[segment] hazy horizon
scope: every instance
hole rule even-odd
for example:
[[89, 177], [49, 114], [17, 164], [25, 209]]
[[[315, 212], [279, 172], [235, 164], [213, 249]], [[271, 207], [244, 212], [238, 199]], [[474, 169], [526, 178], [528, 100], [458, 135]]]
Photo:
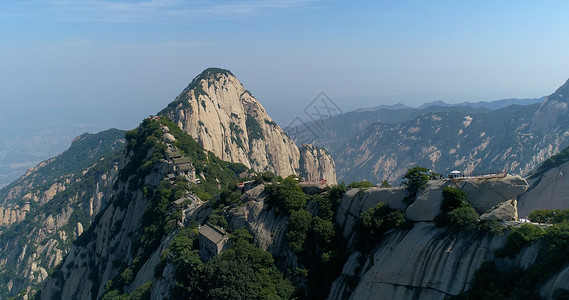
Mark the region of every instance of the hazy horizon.
[[[191, 80], [208, 66], [230, 69], [262, 104], [276, 121], [286, 127], [320, 92], [324, 92], [344, 111], [386, 104], [402, 103], [415, 108], [423, 103], [441, 100], [449, 103], [487, 101], [509, 98], [537, 98], [551, 94], [569, 78], [569, 62], [566, 58], [569, 3], [564, 1], [535, 2], [531, 1], [502, 2], [412, 1], [399, 2], [381, 1], [280, 0], [214, 1], [150, 0], [37, 0], [23, 1], [7, 0], [0, 5], [0, 119], [5, 133], [0, 135], [0, 143], [5, 147], [19, 136], [33, 136], [39, 144], [58, 153], [68, 147], [73, 135], [112, 128], [132, 129], [147, 115], [156, 113], [174, 99]], [[8, 153], [0, 146], [0, 166], [6, 157], [21, 153]], [[66, 133], [49, 131], [50, 126], [68, 129]], [[29, 156], [25, 161], [38, 161], [36, 156]], [[57, 146], [48, 143], [58, 138]]]

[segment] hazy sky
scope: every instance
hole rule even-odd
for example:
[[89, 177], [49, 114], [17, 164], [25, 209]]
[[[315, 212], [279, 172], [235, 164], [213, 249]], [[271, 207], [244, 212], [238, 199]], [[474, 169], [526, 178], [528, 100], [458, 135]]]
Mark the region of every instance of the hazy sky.
[[164, 0], [139, 1], [65, 0], [5, 0], [0, 2], [0, 116], [35, 109], [86, 110], [95, 114], [111, 114], [117, 117], [101, 126], [120, 126], [156, 112], [167, 105], [204, 68], [214, 66], [230, 69], [261, 102], [278, 122], [287, 122], [322, 91], [326, 92], [344, 110], [401, 102], [413, 106], [436, 100], [451, 102], [490, 100], [514, 97], [538, 97], [550, 94], [569, 77], [569, 1], [309, 1], [296, 0], [248, 1], [200, 1]]

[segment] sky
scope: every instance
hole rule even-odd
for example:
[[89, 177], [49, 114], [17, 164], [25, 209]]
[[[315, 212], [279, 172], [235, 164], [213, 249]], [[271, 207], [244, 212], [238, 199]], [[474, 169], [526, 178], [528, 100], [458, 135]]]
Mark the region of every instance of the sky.
[[98, 117], [85, 120], [91, 128], [134, 128], [143, 117], [157, 112], [171, 102], [194, 77], [207, 67], [229, 68], [265, 107], [273, 118], [282, 125], [290, 121], [321, 92], [325, 92], [344, 111], [400, 102], [412, 106], [436, 100], [454, 102], [541, 97], [552, 93], [569, 78], [569, 1], [426, 1], [238, 0], [234, 1], [132, 0], [5, 0], [0, 2], [0, 117], [26, 116], [26, 122], [33, 122], [35, 114], [49, 111], [62, 120], [74, 112]]

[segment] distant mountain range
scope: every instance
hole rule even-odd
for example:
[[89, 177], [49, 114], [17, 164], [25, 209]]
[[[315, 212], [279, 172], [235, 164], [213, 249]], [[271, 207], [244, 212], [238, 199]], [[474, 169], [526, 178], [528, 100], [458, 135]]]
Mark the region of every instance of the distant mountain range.
[[[512, 244], [509, 232], [517, 232], [517, 198], [522, 203], [523, 213], [540, 208], [564, 209], [569, 207], [565, 198], [569, 185], [563, 174], [568, 172], [569, 148], [548, 159], [569, 143], [569, 81], [540, 104], [512, 105], [497, 109], [469, 106], [384, 107], [375, 111], [351, 112], [318, 122], [322, 135], [312, 137], [336, 152], [337, 167], [328, 151], [312, 144], [298, 147], [268, 115], [262, 106], [230, 71], [212, 67], [202, 72], [161, 112], [143, 119], [138, 127], [126, 132], [115, 129], [77, 137], [66, 152], [43, 162], [0, 191], [0, 299], [370, 299], [443, 299], [454, 296], [469, 298], [504, 298], [508, 295], [537, 295], [549, 299], [560, 299], [569, 293], [569, 259], [561, 254], [568, 252], [566, 223], [543, 230], [535, 226], [537, 241]], [[344, 179], [397, 180], [405, 169], [419, 164], [443, 173], [453, 167], [470, 174], [502, 171], [524, 174], [536, 170], [529, 183], [522, 176], [498, 176], [429, 180], [418, 191], [403, 187], [372, 187], [362, 181], [349, 190], [343, 185], [326, 185], [335, 182], [336, 168]], [[525, 275], [515, 284], [502, 284], [521, 274]], [[302, 176], [313, 182], [299, 182], [291, 173]], [[514, 253], [512, 257], [499, 257], [505, 250]], [[490, 289], [482, 283], [490, 277]]]
[[440, 101], [425, 104], [418, 108], [410, 108], [400, 104], [350, 112], [315, 122], [302, 123], [303, 128], [287, 128], [287, 132], [296, 140], [309, 141], [328, 150], [336, 161], [338, 180], [348, 182], [366, 179], [376, 183], [385, 179], [397, 184], [406, 170], [415, 165], [421, 165], [442, 173], [455, 169], [470, 173], [489, 173], [506, 169], [515, 174], [526, 175], [544, 160], [569, 144], [569, 132], [567, 108], [569, 101], [566, 83], [550, 96], [537, 99], [506, 99], [489, 102], [450, 104]]
[[[493, 110], [503, 108], [513, 104], [520, 105], [529, 105], [533, 104], [540, 103], [546, 98], [544, 96], [540, 98], [512, 98], [490, 101], [467, 102], [455, 103], [450, 104], [445, 102], [441, 100], [425, 103], [419, 106], [418, 109], [426, 108], [432, 106], [442, 107], [461, 106], [468, 106], [476, 108], [485, 108]], [[411, 109], [412, 107], [406, 105], [401, 103], [397, 103], [392, 105], [381, 105], [373, 107], [367, 108], [359, 108], [353, 111], [355, 112], [376, 111], [386, 109], [390, 109], [394, 110], [401, 109]]]

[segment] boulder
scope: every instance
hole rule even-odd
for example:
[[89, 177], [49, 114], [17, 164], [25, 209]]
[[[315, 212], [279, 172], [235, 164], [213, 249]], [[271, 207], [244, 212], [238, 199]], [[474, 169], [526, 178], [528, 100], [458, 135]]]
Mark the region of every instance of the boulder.
[[497, 205], [510, 200], [515, 200], [518, 196], [526, 191], [528, 187], [527, 181], [521, 177], [516, 175], [508, 175], [504, 177], [485, 177], [461, 179], [456, 183], [461, 189], [467, 193], [468, 197], [468, 201], [480, 215], [488, 211]]
[[302, 189], [305, 194], [310, 195], [321, 193], [325, 191], [328, 186], [327, 184], [317, 183], [301, 183], [301, 185]]
[[241, 196], [241, 200], [242, 202], [255, 201], [263, 201], [266, 197], [267, 195], [264, 191], [265, 184], [260, 184], [247, 191]]
[[176, 141], [175, 137], [171, 134], [169, 133], [164, 133], [163, 136], [163, 141], [167, 143], [172, 143]]
[[356, 188], [347, 191], [342, 200], [336, 216], [336, 222], [344, 228], [343, 234], [347, 239], [352, 233], [357, 220], [362, 212], [373, 207], [381, 202], [386, 204], [393, 209], [403, 210], [406, 206], [403, 200], [408, 195], [408, 191], [403, 188], [369, 188], [363, 192]]
[[480, 220], [485, 221], [493, 220], [502, 221], [514, 221], [518, 219], [517, 210], [517, 200], [510, 200], [505, 202], [504, 202], [493, 208], [487, 212], [486, 212], [480, 216]]
[[442, 189], [450, 184], [450, 180], [430, 180], [427, 185], [426, 188], [419, 192], [414, 201], [406, 210], [406, 217], [413, 221], [433, 221], [436, 216], [440, 214], [440, 207], [442, 203]]

